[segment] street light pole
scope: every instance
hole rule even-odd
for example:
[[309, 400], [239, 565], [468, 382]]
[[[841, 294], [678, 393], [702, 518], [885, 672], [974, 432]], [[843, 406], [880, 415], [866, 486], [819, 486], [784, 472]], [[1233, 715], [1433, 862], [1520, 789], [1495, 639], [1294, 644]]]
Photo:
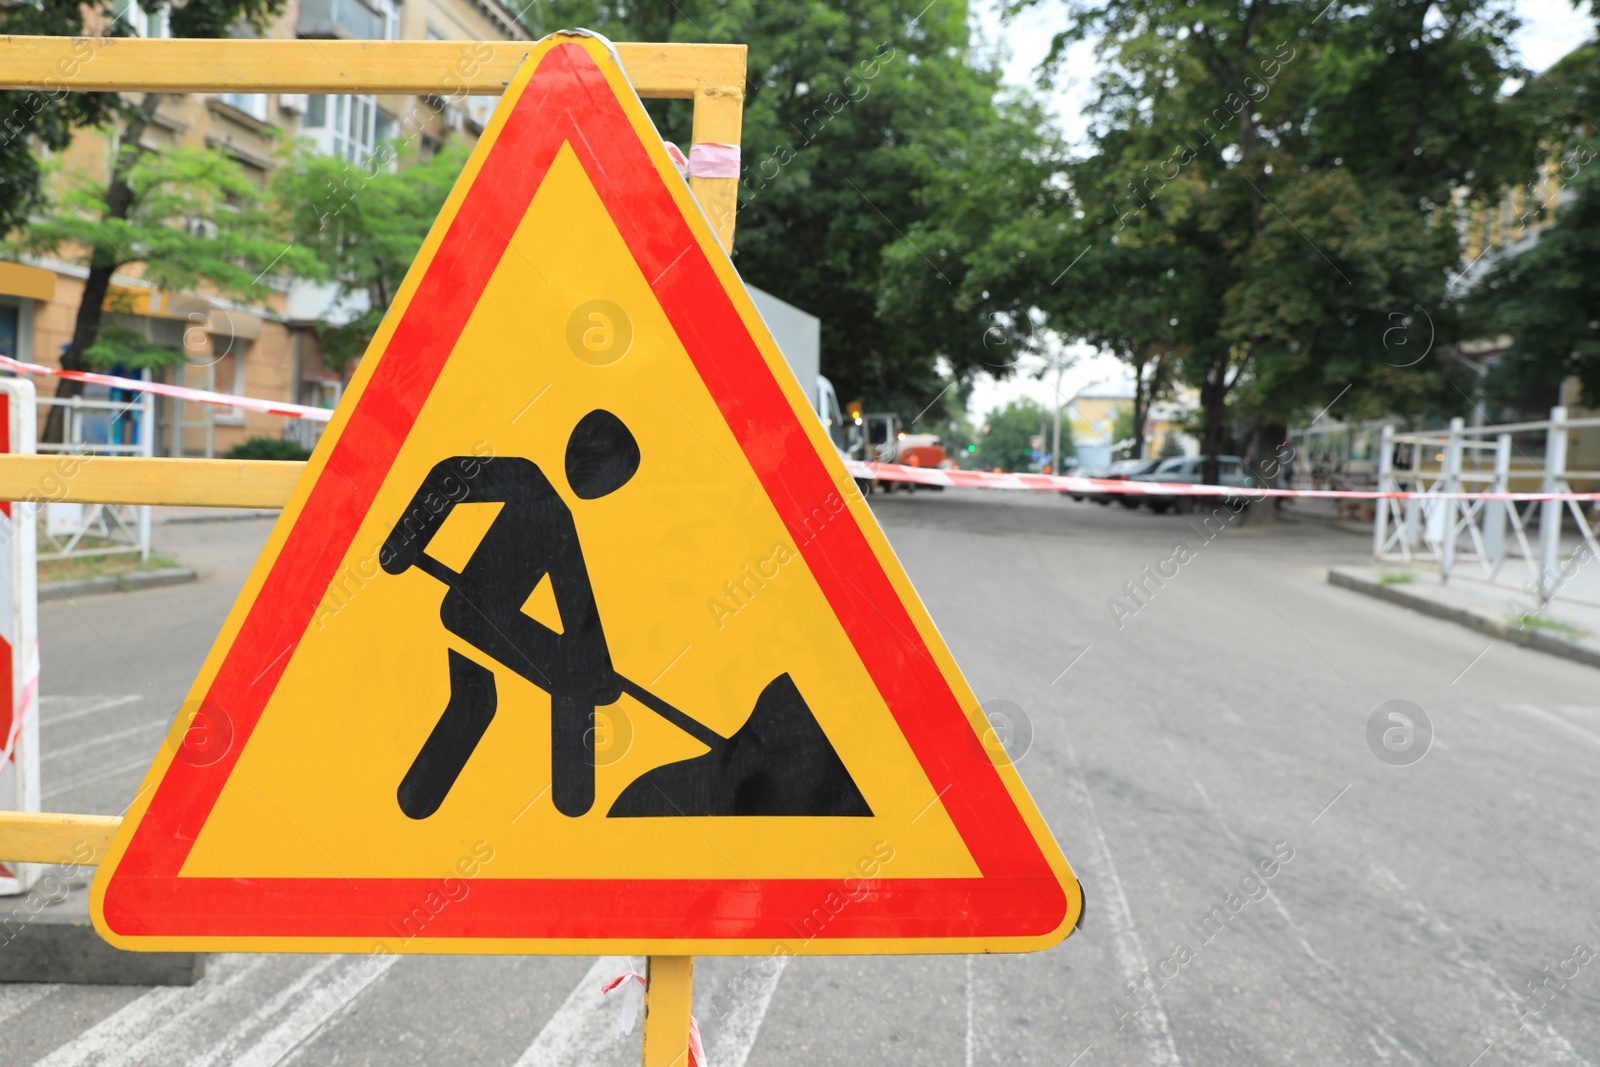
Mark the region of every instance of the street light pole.
[[1057, 475], [1061, 473], [1060, 462], [1061, 404], [1061, 381], [1064, 368], [1058, 365], [1056, 369], [1056, 376], [1054, 398], [1054, 425], [1052, 442], [1051, 473]]

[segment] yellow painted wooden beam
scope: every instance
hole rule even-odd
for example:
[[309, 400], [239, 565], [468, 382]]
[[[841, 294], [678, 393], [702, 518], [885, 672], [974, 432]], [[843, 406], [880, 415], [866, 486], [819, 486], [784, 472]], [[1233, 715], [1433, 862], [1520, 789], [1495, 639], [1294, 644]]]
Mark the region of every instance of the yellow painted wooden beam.
[[[736, 94], [718, 85], [707, 85], [696, 94], [693, 118], [692, 139], [695, 143], [707, 142], [737, 145], [741, 144], [743, 103], [742, 72]], [[690, 186], [723, 246], [728, 251], [732, 251], [738, 200], [739, 179], [690, 177]]]
[[106, 456], [0, 454], [0, 500], [14, 501], [140, 504], [174, 506], [282, 508], [305, 466], [300, 462], [146, 458]]
[[120, 816], [108, 816], [0, 811], [0, 861], [60, 864], [95, 865], [104, 857], [122, 820]]
[[[391, 41], [107, 38], [81, 38], [0, 35], [0, 89], [98, 91], [350, 93], [437, 95], [499, 95], [530, 47], [530, 42]], [[694, 99], [703, 89], [712, 88], [742, 101], [747, 48], [740, 44], [675, 44], [616, 42], [616, 51], [636, 91], [643, 97]]]
[[[394, 41], [81, 38], [0, 35], [0, 89], [70, 91], [250, 92], [411, 94], [444, 96], [500, 94], [529, 48], [529, 42]], [[631, 83], [642, 97], [694, 100], [693, 140], [739, 145], [748, 48], [741, 44], [677, 44], [618, 42], [614, 46]], [[689, 182], [725, 248], [732, 250], [737, 204], [738, 178], [696, 178]]]

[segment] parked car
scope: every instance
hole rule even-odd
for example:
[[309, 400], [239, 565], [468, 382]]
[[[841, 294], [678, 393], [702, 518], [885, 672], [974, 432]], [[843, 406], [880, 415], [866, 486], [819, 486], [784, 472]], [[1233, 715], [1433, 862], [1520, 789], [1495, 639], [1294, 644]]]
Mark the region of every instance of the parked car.
[[[1079, 472], [1083, 477], [1106, 480], [1123, 480], [1155, 469], [1162, 461], [1149, 459], [1120, 460], [1105, 468], [1097, 470], [1086, 470]], [[1109, 505], [1115, 497], [1126, 507], [1134, 508], [1138, 506], [1140, 498], [1121, 493], [1091, 492], [1080, 493], [1068, 492], [1077, 501], [1087, 500], [1103, 505]]]
[[[1152, 470], [1131, 476], [1133, 480], [1167, 483], [1202, 484], [1205, 457], [1172, 457], [1160, 461]], [[1255, 484], [1254, 480], [1247, 472], [1244, 462], [1239, 456], [1218, 456], [1218, 484], [1225, 487], [1248, 488]], [[1150, 494], [1139, 497], [1131, 497], [1136, 503], [1141, 500], [1157, 513], [1163, 513], [1175, 508], [1181, 511], [1192, 510], [1200, 501], [1212, 498]]]

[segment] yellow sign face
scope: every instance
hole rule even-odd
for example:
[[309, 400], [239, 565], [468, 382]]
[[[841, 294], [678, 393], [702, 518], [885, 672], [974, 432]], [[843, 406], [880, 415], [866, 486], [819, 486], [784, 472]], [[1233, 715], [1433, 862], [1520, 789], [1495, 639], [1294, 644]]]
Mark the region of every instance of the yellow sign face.
[[238, 601], [96, 879], [90, 907], [98, 930], [126, 948], [517, 953], [947, 952], [1044, 948], [1067, 934], [1082, 909], [1076, 883], [966, 685], [604, 42], [571, 34], [542, 41], [525, 62], [450, 197]]

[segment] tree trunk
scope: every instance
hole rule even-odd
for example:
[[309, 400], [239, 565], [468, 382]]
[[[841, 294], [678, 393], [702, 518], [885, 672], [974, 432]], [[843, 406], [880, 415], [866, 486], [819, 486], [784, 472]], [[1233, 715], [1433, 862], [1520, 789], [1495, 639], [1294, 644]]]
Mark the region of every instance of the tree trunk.
[[[1273, 424], [1256, 428], [1251, 437], [1249, 473], [1255, 480], [1257, 485], [1266, 488], [1278, 487], [1283, 471], [1281, 455], [1283, 444], [1288, 440], [1288, 427], [1282, 424]], [[1284, 498], [1276, 497], [1271, 499], [1271, 507], [1262, 502], [1249, 508], [1243, 517], [1245, 525], [1258, 526], [1276, 524]]]
[[[84, 352], [97, 341], [102, 322], [105, 302], [115, 270], [127, 262], [119, 249], [108, 243], [97, 244], [91, 253], [89, 267], [71, 341], [60, 357], [62, 369], [89, 370]], [[144, 150], [140, 142], [162, 99], [162, 93], [147, 93], [139, 108], [122, 133], [118, 152], [107, 187], [105, 218], [127, 219], [134, 205], [134, 194], [128, 181], [128, 173]], [[63, 443], [65, 430], [65, 407], [52, 406], [40, 439], [44, 442]], [[82, 395], [84, 387], [80, 382], [63, 379], [57, 383], [55, 397], [64, 399]]]
[[1130, 459], [1144, 459], [1144, 426], [1148, 416], [1147, 386], [1144, 373], [1144, 363], [1136, 366], [1135, 394], [1133, 400], [1132, 422], [1134, 443], [1130, 452]]

